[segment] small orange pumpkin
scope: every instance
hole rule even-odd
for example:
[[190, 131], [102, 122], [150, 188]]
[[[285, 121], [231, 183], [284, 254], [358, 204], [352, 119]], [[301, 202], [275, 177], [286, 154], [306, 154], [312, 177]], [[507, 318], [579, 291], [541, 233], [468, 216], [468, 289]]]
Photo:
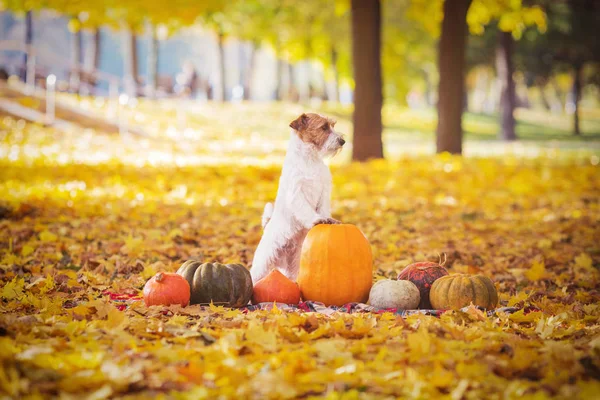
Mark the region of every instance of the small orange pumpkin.
[[289, 304], [298, 304], [300, 301], [300, 290], [297, 284], [289, 279], [277, 269], [274, 269], [266, 276], [258, 281], [254, 286], [253, 290], [252, 303], [255, 304], [267, 302], [277, 302]]
[[349, 224], [335, 224], [331, 225], [321, 224], [314, 227], [309, 231], [302, 245], [300, 267], [298, 282], [303, 299], [321, 302], [328, 306], [333, 305], [339, 306], [351, 302], [367, 302], [372, 284], [372, 254], [370, 245], [366, 237], [356, 226]]
[[190, 287], [186, 279], [179, 275], [174, 273], [159, 272], [153, 277], [147, 281], [144, 287], [143, 292], [144, 301], [147, 306], [158, 305], [164, 305], [179, 304], [184, 307], [189, 303], [190, 297]]

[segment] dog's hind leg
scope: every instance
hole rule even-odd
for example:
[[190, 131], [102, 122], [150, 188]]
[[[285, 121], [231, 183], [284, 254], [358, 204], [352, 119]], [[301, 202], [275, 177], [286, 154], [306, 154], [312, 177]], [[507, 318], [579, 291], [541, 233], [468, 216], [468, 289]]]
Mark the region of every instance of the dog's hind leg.
[[255, 283], [266, 275], [275, 267], [281, 267], [281, 265], [286, 263], [282, 260], [283, 250], [279, 244], [270, 238], [275, 234], [267, 227], [255, 252], [252, 264], [250, 271], [253, 283]]
[[273, 203], [267, 203], [264, 208], [263, 214], [261, 220], [261, 224], [264, 229], [270, 220], [272, 216], [274, 211], [274, 207]]

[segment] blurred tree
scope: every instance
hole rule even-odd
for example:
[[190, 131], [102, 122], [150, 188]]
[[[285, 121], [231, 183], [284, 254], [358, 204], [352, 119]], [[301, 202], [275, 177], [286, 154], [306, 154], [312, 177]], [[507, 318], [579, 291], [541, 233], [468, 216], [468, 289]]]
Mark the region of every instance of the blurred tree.
[[148, 43], [147, 76], [147, 92], [149, 97], [155, 97], [158, 83], [159, 44], [157, 27], [149, 21], [147, 25], [148, 38], [149, 42]]
[[[546, 24], [545, 14], [539, 6], [523, 7], [521, 0], [437, 0], [433, 1], [419, 0], [412, 0], [412, 7], [423, 12], [411, 12], [435, 37], [440, 32], [431, 20], [437, 18], [431, 18], [439, 13], [439, 8], [443, 7], [443, 17], [439, 49], [439, 63], [440, 83], [438, 87], [438, 107], [437, 152], [462, 153], [462, 104], [465, 98], [464, 82], [466, 34], [467, 25], [471, 33], [482, 34], [491, 21], [497, 20], [499, 29], [504, 32], [511, 32], [514, 37], [519, 38], [528, 25], [537, 25], [540, 30], [545, 30]], [[510, 50], [511, 41], [505, 40], [499, 42], [503, 49], [497, 53], [504, 56], [498, 63], [502, 65], [504, 95], [505, 118], [501, 119], [501, 137], [511, 137], [510, 130], [514, 130], [514, 121], [512, 117], [514, 109], [514, 97], [509, 92], [514, 85], [512, 81], [512, 67], [509, 68], [510, 57], [506, 57]]]
[[382, 132], [382, 121], [381, 112], [383, 99], [382, 90], [381, 65], [381, 5], [379, 0], [351, 0], [352, 18], [352, 51], [355, 85], [353, 122], [354, 126], [352, 159], [358, 161], [383, 157]]
[[513, 61], [513, 38], [510, 32], [498, 31], [498, 44], [496, 50], [496, 71], [499, 78], [500, 86], [500, 125], [499, 136], [503, 139], [508, 141], [517, 139], [515, 128], [515, 122], [514, 111], [516, 107], [515, 84], [513, 76], [514, 72]]
[[[411, 6], [411, 0], [389, 0], [384, 2], [383, 39], [382, 55], [383, 59], [383, 74], [385, 78], [385, 98], [405, 102], [407, 94], [417, 86], [419, 82], [423, 82], [423, 91], [424, 99], [427, 105], [433, 105], [434, 98], [433, 89], [437, 83], [437, 74], [435, 62], [436, 52], [436, 40], [419, 19], [410, 13], [428, 11], [427, 9], [419, 9]], [[442, 17], [441, 11], [436, 14], [430, 14], [430, 21], [439, 25]]]
[[103, 5], [94, 3], [90, 4], [79, 0], [46, 0], [46, 6], [55, 10], [69, 17], [68, 29], [71, 32], [73, 49], [72, 54], [72, 65], [77, 65], [80, 69], [73, 70], [71, 75], [76, 74], [75, 81], [79, 83], [82, 77], [83, 61], [83, 30], [88, 29], [92, 31], [92, 39], [90, 42], [91, 49], [87, 53], [91, 58], [88, 64], [92, 74], [88, 73], [85, 77], [87, 84], [96, 85], [98, 80], [94, 73], [99, 71], [101, 48], [101, 25], [108, 25], [112, 27], [117, 27], [116, 21], [110, 18], [107, 9]]
[[91, 59], [90, 64], [92, 71], [98, 71], [100, 67], [101, 58], [100, 57], [101, 53], [102, 33], [100, 27], [95, 27], [92, 32], [91, 50], [89, 54], [91, 55]]
[[0, 2], [0, 10], [4, 9], [9, 10], [18, 15], [24, 16], [25, 28], [24, 36], [23, 36], [25, 52], [23, 56], [23, 63], [20, 72], [20, 76], [22, 80], [26, 80], [27, 70], [27, 66], [29, 58], [29, 53], [33, 48], [33, 12], [43, 7], [43, 4], [39, 1], [26, 2], [21, 0], [4, 0]]
[[[541, 98], [546, 107], [550, 109], [550, 102], [545, 95], [545, 87], [549, 82], [553, 84], [558, 100], [560, 100], [560, 86], [557, 82], [556, 75], [568, 72], [572, 75], [571, 103], [569, 111], [573, 113], [573, 134], [580, 134], [579, 101], [581, 97], [582, 87], [588, 82], [592, 82], [594, 77], [594, 70], [599, 75], [593, 66], [600, 66], [600, 41], [596, 35], [589, 33], [596, 31], [600, 25], [600, 3], [596, 1], [582, 0], [578, 1], [572, 0], [559, 1], [545, 0], [537, 0], [534, 2], [543, 7], [547, 13], [548, 27], [547, 33], [542, 35], [536, 29], [528, 29], [517, 44], [515, 61], [519, 69], [525, 72], [529, 84], [535, 84], [540, 88]], [[590, 67], [592, 74], [588, 77], [584, 73], [586, 65]]]
[[33, 13], [30, 9], [26, 11], [25, 22], [25, 48], [27, 52], [24, 55], [22, 75], [24, 81], [26, 75], [28, 60], [28, 52], [32, 50], [33, 36]]
[[79, 18], [76, 16], [71, 19], [69, 26], [69, 30], [71, 33], [71, 67], [69, 79], [69, 87], [72, 92], [79, 92], [81, 79], [82, 54], [83, 46], [83, 39], [81, 26]]
[[583, 72], [585, 64], [600, 63], [600, 41], [597, 35], [590, 33], [597, 31], [600, 26], [600, 2], [592, 0], [570, 0], [566, 2], [568, 7], [562, 7], [558, 4], [549, 4], [553, 16], [561, 12], [567, 23], [566, 29], [553, 29], [558, 26], [553, 25], [548, 40], [556, 61], [570, 67], [572, 75], [572, 94], [573, 132], [576, 136], [581, 134], [579, 112], [579, 107], [584, 81]]
[[[240, 79], [244, 89], [244, 99], [248, 100], [252, 98], [253, 89], [252, 84], [257, 57], [257, 53], [262, 46], [263, 42], [268, 41], [271, 36], [273, 22], [276, 22], [281, 10], [283, 6], [283, 2], [279, 0], [249, 0], [245, 1], [240, 1], [229, 7], [226, 11], [229, 19], [231, 20], [232, 34], [241, 40], [249, 42], [250, 46], [250, 52], [246, 65], [240, 64], [240, 69], [245, 69], [245, 71], [240, 71]], [[281, 66], [278, 64], [276, 78], [277, 85], [280, 85], [280, 71]]]
[[208, 12], [201, 16], [201, 20], [205, 26], [215, 32], [218, 47], [219, 75], [221, 83], [220, 88], [220, 99], [223, 103], [228, 100], [227, 91], [226, 71], [225, 58], [225, 42], [227, 38], [231, 33], [233, 28], [232, 20], [230, 19], [228, 14], [223, 11], [219, 10], [220, 11]]
[[439, 59], [438, 66], [440, 77], [438, 92], [438, 115], [437, 138], [437, 152], [462, 153], [462, 128], [461, 124], [464, 96], [464, 74], [467, 28], [466, 19], [471, 0], [445, 0], [443, 11], [444, 15], [439, 46]]
[[500, 4], [498, 23], [499, 28], [496, 53], [496, 70], [500, 84], [500, 124], [499, 137], [505, 140], [516, 140], [514, 111], [516, 107], [516, 101], [514, 77], [513, 52], [514, 46], [513, 37], [520, 39], [526, 26], [535, 25], [540, 32], [546, 32], [546, 19], [544, 11], [540, 8], [536, 6], [528, 7], [523, 7], [520, 1], [511, 1]]
[[[88, 28], [94, 31], [94, 54], [92, 64], [97, 69], [100, 61], [98, 56], [101, 36], [99, 28], [105, 25], [113, 29], [122, 29], [125, 72], [128, 80], [137, 84], [139, 80], [138, 76], [137, 44], [137, 35], [144, 33], [144, 27], [146, 23], [165, 28], [167, 32], [172, 32], [182, 27], [194, 24], [199, 17], [209, 15], [223, 9], [225, 4], [216, 0], [199, 2], [194, 0], [182, 0], [168, 3], [168, 12], [165, 12], [165, 3], [158, 1], [136, 0], [107, 0], [100, 2], [77, 0], [33, 0], [25, 2], [21, 0], [3, 0], [4, 6], [8, 9], [20, 12], [42, 8], [49, 8], [71, 17], [69, 28], [75, 35], [81, 28]], [[158, 66], [158, 49], [157, 42], [153, 42], [154, 46], [150, 46], [152, 63]], [[150, 77], [150, 81], [157, 79]]]

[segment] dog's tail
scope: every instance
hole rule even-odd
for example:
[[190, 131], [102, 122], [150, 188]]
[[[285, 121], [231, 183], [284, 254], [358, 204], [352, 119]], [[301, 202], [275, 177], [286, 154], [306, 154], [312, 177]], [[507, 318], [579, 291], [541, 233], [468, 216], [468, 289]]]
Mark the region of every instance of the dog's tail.
[[274, 208], [273, 203], [267, 203], [264, 208], [264, 209], [262, 217], [262, 227], [264, 228], [270, 220], [273, 214]]

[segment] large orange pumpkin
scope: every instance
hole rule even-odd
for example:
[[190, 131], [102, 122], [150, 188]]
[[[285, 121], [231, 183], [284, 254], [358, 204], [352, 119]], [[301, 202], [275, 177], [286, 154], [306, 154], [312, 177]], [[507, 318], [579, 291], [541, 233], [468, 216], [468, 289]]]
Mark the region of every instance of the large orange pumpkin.
[[327, 225], [323, 224], [314, 226], [309, 232], [302, 245], [300, 269], [298, 279], [298, 283], [304, 300], [308, 300], [321, 302], [328, 306], [333, 305], [341, 305], [351, 302], [367, 302], [372, 284], [372, 254], [370, 245], [366, 237], [356, 226], [349, 224], [339, 224]]

